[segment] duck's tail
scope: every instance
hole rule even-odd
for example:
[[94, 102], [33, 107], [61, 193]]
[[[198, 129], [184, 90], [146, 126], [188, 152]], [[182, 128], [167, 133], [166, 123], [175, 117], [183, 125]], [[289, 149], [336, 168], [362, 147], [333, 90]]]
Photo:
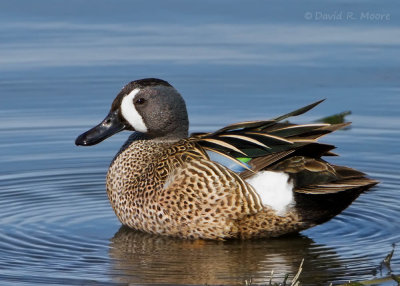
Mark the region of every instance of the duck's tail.
[[378, 181], [365, 177], [365, 174], [359, 171], [347, 167], [330, 165], [335, 169], [338, 179], [327, 183], [313, 184], [305, 186], [300, 186], [295, 189], [295, 199], [296, 203], [295, 208], [297, 213], [301, 215], [301, 220], [311, 227], [313, 225], [324, 223], [340, 213], [352, 203], [361, 193], [366, 191], [378, 183]]
[[[297, 185], [294, 190], [294, 196], [295, 204], [286, 212], [284, 216], [277, 215], [274, 210], [267, 208], [253, 216], [246, 217], [241, 220], [239, 226], [239, 233], [242, 238], [261, 237], [275, 237], [299, 232], [319, 224], [324, 223], [340, 213], [346, 208], [362, 193], [378, 183], [377, 181], [365, 177], [363, 173], [346, 167], [332, 166], [338, 179], [323, 183], [310, 183], [310, 179], [316, 181], [320, 181], [329, 177], [329, 173], [318, 172], [313, 176], [312, 171], [304, 170], [291, 175], [293, 180]], [[307, 165], [311, 169], [311, 163]], [[303, 181], [307, 185], [302, 185]]]

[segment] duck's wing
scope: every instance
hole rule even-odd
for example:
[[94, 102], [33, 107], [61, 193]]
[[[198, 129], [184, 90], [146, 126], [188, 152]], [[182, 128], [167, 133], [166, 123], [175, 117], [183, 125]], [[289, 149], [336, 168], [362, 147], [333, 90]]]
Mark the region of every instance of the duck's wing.
[[321, 159], [302, 156], [293, 156], [277, 163], [270, 167], [269, 170], [286, 172], [292, 178], [296, 192], [304, 194], [331, 194], [362, 188], [368, 188], [378, 183], [376, 181], [365, 177], [365, 174], [357, 170], [347, 167], [333, 165]]
[[[373, 185], [377, 182], [366, 178], [364, 174], [355, 170], [346, 172], [342, 167], [335, 167], [320, 158], [324, 156], [336, 156], [331, 151], [335, 146], [318, 142], [318, 138], [349, 125], [350, 123], [331, 124], [325, 123], [304, 124], [300, 125], [282, 121], [290, 117], [300, 115], [308, 111], [323, 101], [322, 100], [270, 120], [242, 122], [230, 125], [211, 133], [198, 133], [193, 136], [201, 148], [212, 151], [229, 158], [247, 169], [239, 174], [244, 180], [261, 170], [269, 170], [284, 171], [294, 177], [296, 184], [296, 191], [303, 193], [329, 193], [338, 192], [356, 187]], [[244, 158], [247, 164], [242, 164]]]
[[[331, 132], [344, 127], [349, 123], [333, 125], [322, 123], [298, 125], [282, 121], [292, 116], [297, 116], [306, 112], [322, 102], [322, 100], [270, 120], [260, 121], [252, 121], [233, 124], [218, 130], [212, 133], [200, 133], [192, 134], [192, 138], [196, 141], [198, 145], [207, 150], [210, 150], [227, 157], [241, 165], [241, 158], [247, 158], [247, 163], [250, 167], [248, 172], [256, 172], [288, 156], [301, 148], [313, 157], [320, 157], [324, 155], [334, 155], [328, 151], [336, 147], [326, 144], [318, 143], [317, 139]], [[246, 178], [246, 173], [242, 175]]]

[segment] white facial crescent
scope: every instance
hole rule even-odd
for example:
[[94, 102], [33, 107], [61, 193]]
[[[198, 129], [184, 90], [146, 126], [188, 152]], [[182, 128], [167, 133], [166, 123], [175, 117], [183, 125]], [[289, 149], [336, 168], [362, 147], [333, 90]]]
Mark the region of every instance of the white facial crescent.
[[121, 105], [121, 111], [122, 115], [136, 131], [144, 133], [146, 133], [148, 130], [144, 122], [142, 117], [138, 112], [135, 107], [133, 100], [136, 95], [140, 90], [139, 88], [136, 88], [123, 98]]

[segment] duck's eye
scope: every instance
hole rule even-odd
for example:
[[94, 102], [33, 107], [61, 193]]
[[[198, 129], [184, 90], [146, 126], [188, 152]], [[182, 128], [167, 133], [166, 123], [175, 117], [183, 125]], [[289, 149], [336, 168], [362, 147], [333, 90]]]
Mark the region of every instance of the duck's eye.
[[143, 98], [140, 98], [136, 100], [135, 103], [140, 105], [145, 103], [147, 101]]

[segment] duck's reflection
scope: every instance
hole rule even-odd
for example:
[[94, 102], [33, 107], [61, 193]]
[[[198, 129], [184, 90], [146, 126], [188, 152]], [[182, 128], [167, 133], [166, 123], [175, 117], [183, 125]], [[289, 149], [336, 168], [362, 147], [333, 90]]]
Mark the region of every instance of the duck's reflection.
[[300, 235], [276, 239], [251, 240], [243, 241], [235, 240], [222, 242], [197, 240], [191, 241], [151, 235], [135, 231], [122, 226], [111, 240], [110, 255], [113, 262], [113, 278], [115, 282], [135, 284], [195, 284], [199, 285], [244, 284], [245, 280], [252, 278], [253, 284], [268, 283], [270, 278], [271, 270], [275, 271], [273, 281], [281, 283], [286, 273], [293, 275], [297, 272], [301, 259], [305, 259], [304, 269], [300, 280], [303, 284], [320, 284], [334, 279], [338, 270], [343, 269], [335, 252], [323, 246], [315, 244], [311, 239]]

